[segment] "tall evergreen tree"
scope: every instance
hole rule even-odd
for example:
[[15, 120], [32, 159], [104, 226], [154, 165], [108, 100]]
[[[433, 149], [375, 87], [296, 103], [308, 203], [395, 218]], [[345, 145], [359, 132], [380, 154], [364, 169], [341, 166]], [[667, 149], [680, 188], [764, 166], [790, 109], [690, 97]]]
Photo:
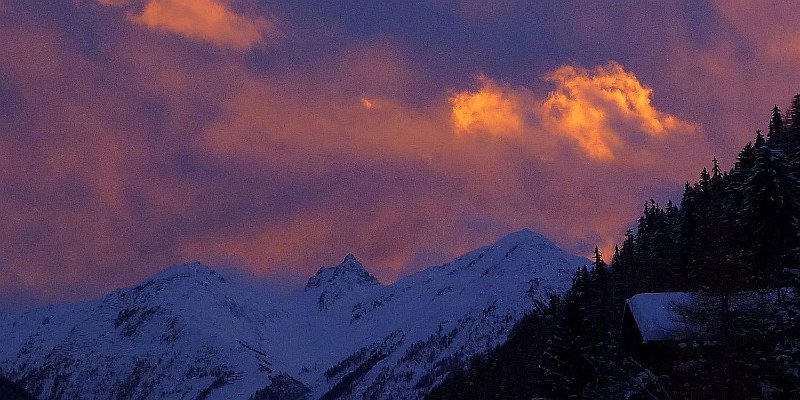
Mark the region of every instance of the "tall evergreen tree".
[[796, 262], [796, 250], [798, 246], [798, 216], [800, 185], [781, 153], [774, 150], [764, 139], [759, 130], [753, 149], [753, 166], [744, 177], [741, 210], [738, 223], [747, 233], [748, 240], [745, 244], [746, 265], [749, 269], [749, 278], [754, 285], [761, 287], [776, 287], [781, 271]]
[[615, 296], [620, 303], [635, 293], [636, 280], [635, 249], [635, 236], [629, 228], [626, 232], [622, 248], [617, 251], [610, 270], [615, 283]]
[[719, 165], [719, 162], [715, 156], [712, 160], [712, 181], [717, 181], [722, 178], [723, 174]]
[[768, 138], [773, 147], [782, 151], [785, 151], [787, 145], [786, 128], [784, 124], [784, 118], [776, 104], [772, 110], [772, 116], [769, 123]]
[[594, 250], [594, 254], [592, 258], [595, 269], [606, 269], [607, 265], [603, 259], [598, 246], [596, 246]]
[[800, 136], [800, 93], [797, 93], [793, 98], [791, 105], [787, 114], [787, 119], [786, 127], [788, 132], [796, 139], [799, 134]]
[[589, 282], [589, 272], [583, 268], [575, 274], [572, 288], [565, 297], [561, 304], [560, 316], [556, 324], [556, 334], [549, 340], [542, 366], [544, 378], [549, 396], [562, 399], [582, 398], [583, 390], [592, 378], [593, 368], [586, 353], [587, 345], [591, 339], [591, 333], [586, 314], [586, 299]]
[[800, 174], [800, 92], [794, 96], [794, 97], [786, 116], [786, 122], [785, 126], [786, 132], [786, 152], [785, 156], [787, 160], [793, 163], [793, 169], [796, 174]]

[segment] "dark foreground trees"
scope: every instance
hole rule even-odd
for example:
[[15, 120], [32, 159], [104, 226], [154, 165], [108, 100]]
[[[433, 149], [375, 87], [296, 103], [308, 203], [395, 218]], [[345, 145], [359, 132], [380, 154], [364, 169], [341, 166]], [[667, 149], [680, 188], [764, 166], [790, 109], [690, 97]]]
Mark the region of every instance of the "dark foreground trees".
[[[607, 266], [597, 251], [593, 268], [577, 271], [572, 290], [519, 322], [507, 343], [487, 356], [472, 361], [466, 370], [457, 372], [431, 392], [430, 399], [528, 399], [536, 397], [559, 399], [581, 398], [682, 399], [751, 398], [800, 399], [800, 291], [800, 101], [800, 94], [796, 95], [785, 117], [777, 107], [773, 109], [767, 136], [757, 132], [754, 140], [741, 150], [731, 171], [723, 172], [714, 158], [710, 171], [704, 169], [694, 184], [687, 183], [680, 205], [648, 202], [634, 232], [629, 232]], [[703, 339], [695, 338], [656, 350], [655, 356], [644, 359], [620, 350], [619, 334], [624, 300], [641, 292], [697, 292], [695, 304], [683, 311], [685, 321], [708, 327]]]

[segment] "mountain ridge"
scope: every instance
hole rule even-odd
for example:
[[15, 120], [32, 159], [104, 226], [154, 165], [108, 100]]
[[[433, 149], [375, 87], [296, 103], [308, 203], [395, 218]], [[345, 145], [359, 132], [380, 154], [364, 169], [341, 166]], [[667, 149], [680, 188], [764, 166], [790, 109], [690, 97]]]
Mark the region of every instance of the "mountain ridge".
[[307, 398], [420, 398], [449, 372], [450, 367], [503, 342], [514, 322], [532, 308], [568, 288], [573, 271], [589, 260], [563, 252], [541, 235], [522, 230], [439, 266], [431, 267], [389, 285], [381, 285], [351, 253], [334, 267], [323, 267], [310, 279], [304, 291], [278, 297], [230, 280], [198, 262], [181, 264], [165, 269], [135, 287], [118, 290], [99, 300], [73, 305], [39, 309], [17, 315], [0, 315], [0, 332], [10, 337], [8, 348], [0, 349], [0, 371], [43, 399], [79, 398], [194, 398], [202, 394], [207, 398], [237, 397], [239, 393], [304, 393]]

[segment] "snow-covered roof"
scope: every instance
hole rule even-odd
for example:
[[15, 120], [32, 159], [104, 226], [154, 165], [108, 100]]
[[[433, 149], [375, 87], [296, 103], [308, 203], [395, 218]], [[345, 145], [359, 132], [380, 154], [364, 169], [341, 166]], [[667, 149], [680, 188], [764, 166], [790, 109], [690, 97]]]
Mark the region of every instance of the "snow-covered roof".
[[626, 301], [627, 305], [638, 327], [644, 342], [678, 340], [685, 338], [689, 331], [680, 312], [681, 308], [689, 307], [692, 303], [693, 293], [681, 292], [668, 292], [664, 293], [644, 293], [635, 295]]
[[[712, 294], [696, 292], [665, 292], [663, 293], [644, 293], [635, 295], [626, 301], [626, 305], [642, 337], [643, 342], [672, 341], [713, 337], [719, 328], [712, 317], [721, 307], [721, 298]], [[765, 291], [751, 291], [735, 293], [728, 298], [730, 310], [735, 313], [752, 312], [761, 307], [777, 303], [780, 298], [795, 298], [794, 290], [790, 288], [784, 288]]]

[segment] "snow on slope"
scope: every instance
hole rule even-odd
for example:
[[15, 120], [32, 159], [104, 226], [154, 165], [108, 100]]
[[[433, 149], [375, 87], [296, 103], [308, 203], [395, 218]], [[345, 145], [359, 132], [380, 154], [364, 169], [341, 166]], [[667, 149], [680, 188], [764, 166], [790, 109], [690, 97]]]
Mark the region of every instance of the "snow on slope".
[[229, 280], [201, 264], [186, 264], [167, 269], [137, 287], [118, 290], [103, 299], [85, 303], [44, 308], [17, 315], [0, 315], [0, 373], [22, 382], [42, 399], [83, 398], [87, 399], [228, 398], [328, 399], [343, 398], [399, 399], [423, 397], [454, 366], [505, 341], [513, 324], [539, 302], [546, 302], [550, 295], [568, 289], [574, 271], [589, 260], [565, 253], [539, 234], [525, 230], [512, 234], [487, 247], [472, 251], [442, 266], [432, 267], [387, 286], [382, 285], [350, 254], [338, 266], [319, 269], [303, 290], [287, 295], [273, 295], [251, 285]]

